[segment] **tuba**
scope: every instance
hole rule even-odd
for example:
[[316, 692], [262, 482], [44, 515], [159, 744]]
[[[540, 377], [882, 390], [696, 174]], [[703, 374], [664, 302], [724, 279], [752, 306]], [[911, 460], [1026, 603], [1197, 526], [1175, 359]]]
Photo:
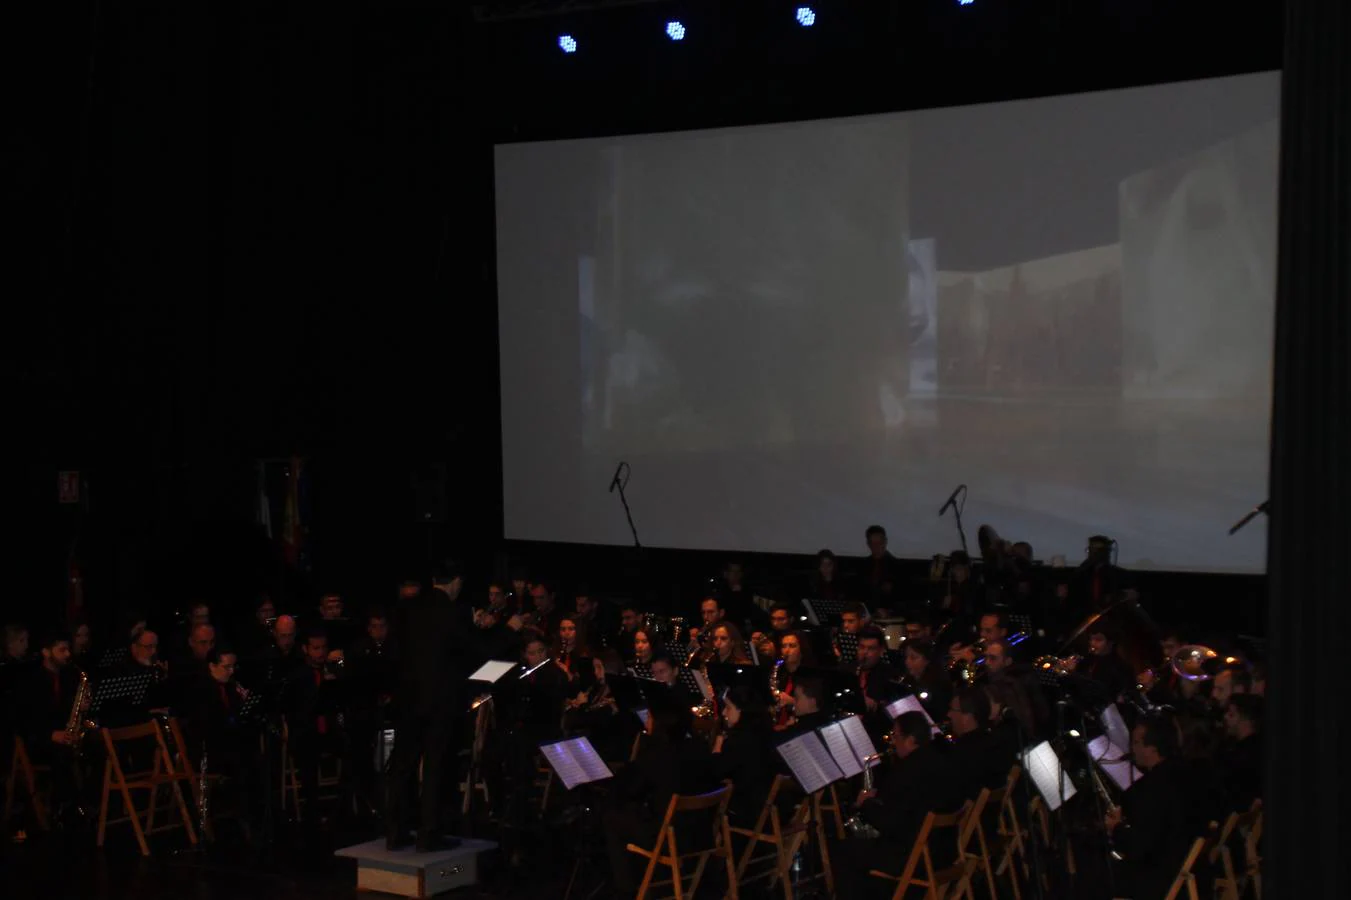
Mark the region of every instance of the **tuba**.
[[1241, 665], [1246, 666], [1245, 661], [1238, 657], [1230, 655], [1222, 656], [1211, 648], [1201, 645], [1187, 645], [1180, 648], [1169, 661], [1171, 668], [1179, 677], [1189, 681], [1209, 681], [1226, 668]]

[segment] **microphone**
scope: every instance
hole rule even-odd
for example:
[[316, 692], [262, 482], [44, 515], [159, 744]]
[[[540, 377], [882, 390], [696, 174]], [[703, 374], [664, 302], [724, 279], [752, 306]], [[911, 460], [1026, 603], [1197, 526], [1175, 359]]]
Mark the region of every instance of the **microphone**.
[[624, 468], [627, 464], [625, 462], [621, 461], [616, 468], [615, 473], [609, 486], [609, 492], [613, 493], [616, 488], [620, 485], [620, 476]]
[[954, 490], [940, 510], [938, 514], [940, 517], [944, 515], [948, 509], [954, 506], [958, 495], [967, 489], [966, 484], [960, 484]]
[[1266, 514], [1268, 511], [1269, 500], [1261, 503], [1246, 514], [1228, 530], [1228, 535], [1232, 536], [1260, 514]]

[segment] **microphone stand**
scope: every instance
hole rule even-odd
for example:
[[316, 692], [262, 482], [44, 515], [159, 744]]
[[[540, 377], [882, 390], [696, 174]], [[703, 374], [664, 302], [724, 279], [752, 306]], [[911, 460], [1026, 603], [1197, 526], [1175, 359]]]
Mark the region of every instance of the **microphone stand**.
[[1247, 525], [1260, 514], [1269, 514], [1269, 500], [1265, 500], [1259, 504], [1247, 513], [1232, 526], [1228, 529], [1227, 536], [1232, 536]]
[[630, 531], [632, 535], [634, 548], [641, 548], [641, 546], [626, 497], [625, 491], [631, 472], [631, 468], [627, 462], [621, 462], [611, 485], [611, 491], [617, 489]]
[[967, 540], [962, 523], [962, 512], [967, 494], [967, 489], [965, 485], [961, 485], [958, 490], [961, 495], [961, 501], [955, 500], [955, 493], [951, 504], [962, 550], [969, 555]]

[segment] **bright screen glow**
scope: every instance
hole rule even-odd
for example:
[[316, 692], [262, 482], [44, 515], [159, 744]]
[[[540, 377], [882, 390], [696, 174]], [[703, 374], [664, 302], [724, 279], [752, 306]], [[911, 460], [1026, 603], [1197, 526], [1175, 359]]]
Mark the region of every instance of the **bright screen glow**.
[[1006, 538], [1030, 540], [1039, 558], [1081, 559], [1086, 535], [1102, 532], [1119, 540], [1121, 565], [1139, 568], [1256, 572], [1265, 568], [1265, 520], [1229, 539], [1227, 525], [1266, 495], [1275, 268], [1279, 74], [1268, 73], [1136, 89], [869, 117], [697, 132], [501, 145], [495, 152], [506, 536], [519, 539], [621, 544], [631, 541], [619, 499], [605, 490], [619, 459], [633, 466], [628, 493], [640, 539], [648, 546], [761, 551], [862, 553], [866, 525], [884, 524], [898, 556], [923, 557], [958, 546], [952, 520], [935, 514], [956, 483], [968, 483], [967, 532], [989, 522]]

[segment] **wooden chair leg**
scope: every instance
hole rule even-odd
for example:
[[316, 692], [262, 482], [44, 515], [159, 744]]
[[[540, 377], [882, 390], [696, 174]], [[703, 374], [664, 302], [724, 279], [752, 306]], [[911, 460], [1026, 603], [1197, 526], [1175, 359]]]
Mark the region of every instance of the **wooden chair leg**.
[[654, 876], [658, 858], [660, 855], [660, 850], [664, 842], [664, 838], [659, 837], [658, 842], [651, 857], [648, 862], [645, 872], [636, 895], [637, 900], [644, 900], [649, 890]]
[[[128, 818], [131, 824], [142, 855], [146, 858], [150, 855], [146, 839], [145, 832], [142, 827], [137, 809], [133, 802], [130, 791], [125, 784], [125, 776], [119, 778], [118, 787], [127, 811]], [[150, 793], [152, 810], [153, 812], [154, 793], [153, 789]]]
[[103, 847], [104, 843], [108, 818], [108, 809], [111, 785], [112, 769], [111, 761], [105, 761], [105, 766], [100, 805], [96, 843], [96, 847]]
[[669, 851], [669, 861], [668, 866], [672, 874], [673, 900], [684, 900], [684, 893], [681, 874], [681, 866], [674, 829], [671, 829], [667, 840]]

